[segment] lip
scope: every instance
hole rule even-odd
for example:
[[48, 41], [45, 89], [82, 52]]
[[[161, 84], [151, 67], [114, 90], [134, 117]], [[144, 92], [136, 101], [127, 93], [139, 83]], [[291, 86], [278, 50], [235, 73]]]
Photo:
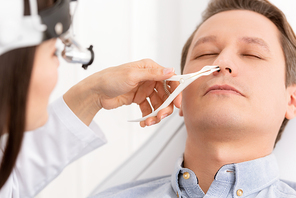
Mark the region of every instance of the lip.
[[213, 86], [212, 86], [208, 89], [207, 90], [204, 95], [205, 95], [211, 92], [221, 93], [226, 94], [224, 93], [231, 94], [235, 94], [239, 95], [244, 96], [242, 93], [233, 87], [229, 85], [215, 85]]

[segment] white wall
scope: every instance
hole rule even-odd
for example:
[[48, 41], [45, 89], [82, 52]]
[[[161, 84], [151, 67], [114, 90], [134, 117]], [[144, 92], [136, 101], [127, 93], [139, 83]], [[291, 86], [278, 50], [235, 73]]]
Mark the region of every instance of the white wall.
[[[108, 67], [149, 57], [165, 67], [174, 67], [179, 74], [180, 55], [183, 45], [200, 20], [201, 13], [206, 7], [208, 0], [116, 0], [80, 0], [74, 23], [74, 28], [77, 38], [85, 46], [93, 44], [96, 57], [94, 63], [86, 72], [77, 65], [70, 65], [62, 61], [59, 70], [60, 75], [58, 84], [51, 98], [53, 100], [60, 96], [76, 83], [89, 75]], [[95, 119], [107, 136], [109, 143], [70, 165], [64, 172], [36, 197], [39, 198], [66, 197], [77, 198], [86, 197], [97, 184], [101, 181], [142, 144], [160, 126], [155, 126], [142, 129], [137, 123], [129, 123], [125, 120], [140, 117], [140, 111], [136, 105], [123, 107], [110, 111], [100, 110]], [[296, 140], [296, 125], [295, 120], [288, 126], [289, 130], [284, 135], [283, 139], [277, 147], [275, 152], [280, 161], [281, 173], [284, 178], [295, 180], [296, 176], [296, 158], [293, 154], [293, 150], [296, 150], [293, 140]], [[292, 0], [271, 0], [285, 12], [291, 24], [296, 28], [296, 18], [292, 9], [296, 7], [296, 2]]]

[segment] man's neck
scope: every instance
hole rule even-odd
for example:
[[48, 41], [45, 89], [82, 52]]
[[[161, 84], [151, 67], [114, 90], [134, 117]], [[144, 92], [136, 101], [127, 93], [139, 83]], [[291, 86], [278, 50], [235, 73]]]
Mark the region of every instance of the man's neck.
[[189, 132], [188, 136], [184, 156], [184, 167], [192, 170], [196, 175], [198, 179], [200, 187], [206, 193], [214, 179], [215, 175], [220, 168], [225, 164], [238, 163], [246, 161], [252, 160], [263, 157], [270, 154], [272, 152], [273, 146], [268, 144], [266, 144], [258, 139], [257, 141], [244, 139], [240, 140], [223, 142], [224, 141], [213, 141], [200, 137], [193, 136]]

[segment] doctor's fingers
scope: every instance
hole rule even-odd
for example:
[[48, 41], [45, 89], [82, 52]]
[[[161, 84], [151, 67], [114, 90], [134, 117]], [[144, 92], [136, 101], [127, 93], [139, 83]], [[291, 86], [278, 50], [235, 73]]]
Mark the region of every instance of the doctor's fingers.
[[152, 60], [150, 59], [142, 59], [144, 60], [136, 61], [131, 63], [125, 64], [127, 65], [131, 68], [135, 68], [134, 69], [130, 71], [134, 72], [133, 74], [133, 78], [130, 79], [137, 81], [135, 82], [152, 81], [161, 81], [166, 79], [174, 75], [174, 68], [166, 68], [161, 66]]
[[162, 81], [152, 82], [154, 81], [149, 81], [144, 83], [140, 86], [135, 94], [135, 96], [133, 101], [134, 103], [141, 104], [148, 96], [153, 107], [155, 111], [167, 98], [168, 96], [164, 89], [163, 83]]
[[[153, 93], [149, 96], [150, 102], [154, 110], [157, 110], [165, 101], [168, 97], [168, 96], [165, 92], [163, 88], [163, 86], [162, 82], [158, 82], [160, 83], [157, 83], [155, 89]], [[157, 123], [163, 119], [171, 114], [172, 114], [174, 108], [172, 102], [168, 107], [163, 108], [159, 113], [158, 111], [157, 118], [159, 118], [155, 121], [159, 121]]]
[[[140, 124], [141, 127], [150, 126], [158, 123], [163, 119], [172, 113], [174, 108], [173, 104], [172, 102], [169, 106], [163, 109], [158, 112], [157, 116], [147, 118], [145, 121], [141, 121]], [[140, 104], [140, 108], [142, 112], [142, 115], [143, 117], [151, 113], [152, 113], [152, 109], [147, 99], [142, 103]]]
[[[155, 82], [153, 81], [146, 81], [140, 85], [135, 93], [133, 100], [133, 102], [139, 105], [143, 117], [151, 113], [152, 112], [152, 108], [150, 104], [147, 99], [147, 97], [153, 93], [154, 91]], [[149, 118], [144, 121], [142, 121], [140, 122], [140, 126], [143, 127], [151, 125], [157, 122], [156, 117], [152, 118]]]
[[155, 82], [153, 81], [147, 81], [145, 82], [140, 85], [135, 93], [134, 97], [133, 102], [138, 104], [139, 105], [149, 96], [153, 93], [155, 85]]
[[[152, 111], [157, 109], [162, 103], [163, 102], [162, 100], [154, 89], [153, 89], [152, 93], [146, 98], [145, 97], [144, 101], [139, 104], [140, 108], [142, 112], [142, 115], [143, 117], [151, 113], [152, 113]], [[147, 120], [141, 122], [140, 125], [141, 127], [150, 126], [154, 124], [156, 124], [160, 122], [160, 118], [159, 120], [155, 115], [154, 117], [150, 117], [146, 119]], [[150, 102], [149, 104], [148, 99], [149, 97]]]
[[[155, 89], [156, 89], [159, 96], [162, 101], [161, 102], [162, 105], [169, 96], [171, 92], [172, 93], [179, 84], [179, 82], [167, 81], [169, 82], [157, 82]], [[181, 100], [180, 94], [179, 94], [170, 105], [169, 105], [158, 112], [157, 117], [159, 121], [172, 114], [174, 109], [174, 103], [177, 108], [180, 108], [181, 102], [180, 98]], [[160, 105], [156, 107], [156, 104], [154, 108], [155, 109], [157, 109]], [[166, 86], [167, 91], [165, 91], [165, 85]], [[152, 100], [152, 98], [149, 99]], [[167, 93], [168, 92], [170, 93]]]
[[[165, 92], [163, 87], [163, 83], [161, 82], [157, 82], [153, 91], [148, 97], [149, 97], [150, 103], [148, 102], [147, 97], [140, 105], [143, 117], [149, 114], [153, 111], [153, 108], [155, 110], [159, 108], [167, 98], [168, 96]], [[150, 125], [159, 123], [162, 119], [166, 117], [172, 113], [174, 108], [172, 102], [169, 106], [163, 109], [159, 112], [158, 113], [156, 117], [153, 117], [149, 118], [139, 124], [143, 127], [146, 126], [150, 126]]]
[[[177, 81], [168, 81], [166, 82], [167, 86], [167, 90], [171, 93], [181, 84]], [[173, 100], [174, 105], [178, 108], [181, 108], [182, 92]]]
[[[151, 108], [150, 104], [146, 98], [141, 104], [139, 104], [142, 114], [143, 117], [151, 113], [152, 113], [152, 106]], [[141, 127], [150, 126], [159, 122], [157, 119], [156, 115], [155, 117], [150, 117], [145, 120], [140, 122], [140, 125]]]
[[[169, 81], [165, 82], [161, 81], [156, 83], [155, 88], [156, 89], [158, 94], [163, 101], [162, 104], [169, 96], [180, 84], [179, 82], [175, 81]], [[177, 108], [181, 108], [182, 96], [182, 91], [181, 93], [177, 95], [177, 96], [173, 101], [173, 103]], [[169, 115], [174, 111], [170, 109], [167, 113]], [[165, 114], [161, 113], [158, 115], [162, 116]], [[159, 120], [161, 117], [158, 116]], [[166, 87], [166, 91], [165, 89], [164, 87]]]

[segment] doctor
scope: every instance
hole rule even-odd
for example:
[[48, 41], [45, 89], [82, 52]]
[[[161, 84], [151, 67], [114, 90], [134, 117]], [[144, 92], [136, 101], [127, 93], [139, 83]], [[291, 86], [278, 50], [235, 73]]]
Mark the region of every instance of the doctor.
[[[167, 96], [163, 88], [162, 81], [174, 75], [174, 69], [160, 66], [151, 60], [143, 60], [106, 69], [90, 76], [73, 87], [62, 97], [48, 107], [49, 96], [57, 82], [57, 70], [59, 63], [56, 53], [56, 37], [62, 38], [65, 43], [73, 41], [71, 37], [65, 37], [69, 28], [69, 0], [63, 0], [25, 0], [0, 0], [0, 127], [1, 145], [0, 159], [1, 163], [0, 170], [0, 197], [23, 197], [33, 197], [39, 192], [51, 181], [60, 174], [63, 169], [70, 163], [89, 152], [102, 145], [106, 142], [104, 135], [92, 120], [95, 115], [101, 108], [110, 109], [133, 103], [138, 103], [144, 116], [149, 114], [152, 108], [158, 108]], [[142, 127], [157, 123], [163, 118], [172, 113], [174, 104], [171, 105], [159, 112], [157, 117], [152, 117], [140, 123]], [[181, 96], [174, 100], [175, 106], [180, 107]], [[64, 28], [59, 32], [58, 23], [61, 23]], [[178, 85], [170, 84], [170, 92]], [[147, 97], [151, 99], [152, 107], [148, 104]], [[25, 17], [22, 11], [25, 10]]]

